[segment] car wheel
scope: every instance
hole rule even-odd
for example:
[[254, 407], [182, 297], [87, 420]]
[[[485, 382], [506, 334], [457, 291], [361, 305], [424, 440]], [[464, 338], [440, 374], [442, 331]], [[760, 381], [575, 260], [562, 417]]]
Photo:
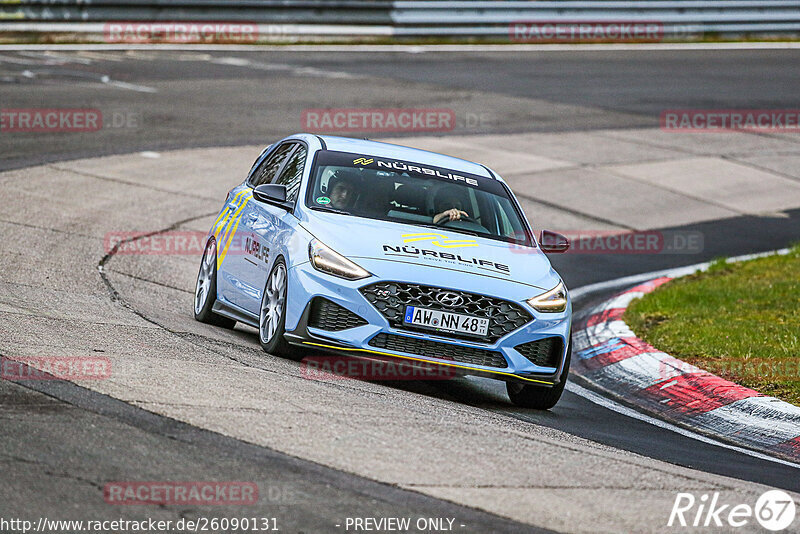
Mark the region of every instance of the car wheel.
[[298, 355], [298, 351], [287, 342], [284, 337], [285, 329], [286, 301], [288, 282], [287, 270], [283, 258], [278, 258], [269, 275], [263, 292], [259, 318], [259, 340], [262, 347], [266, 352], [281, 356], [294, 357]]
[[514, 382], [506, 382], [507, 390], [509, 397], [513, 404], [520, 407], [544, 410], [550, 409], [556, 405], [562, 395], [567, 381], [571, 357], [572, 345], [570, 332], [570, 339], [565, 361], [564, 368], [560, 376], [560, 382], [555, 386], [549, 388]]
[[214, 239], [209, 239], [204, 252], [196, 283], [194, 303], [194, 316], [196, 320], [206, 323], [227, 328], [233, 328], [237, 321], [219, 315], [213, 312], [213, 306], [216, 301], [216, 296], [217, 292], [216, 285], [217, 272], [216, 261], [216, 244]]

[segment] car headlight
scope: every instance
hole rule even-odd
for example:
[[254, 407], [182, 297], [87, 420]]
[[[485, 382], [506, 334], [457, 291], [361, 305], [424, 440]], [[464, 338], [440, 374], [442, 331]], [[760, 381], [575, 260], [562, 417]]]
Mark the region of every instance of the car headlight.
[[561, 281], [554, 288], [536, 297], [532, 298], [527, 301], [535, 310], [542, 312], [561, 312], [565, 311], [567, 303], [567, 290]]
[[350, 280], [356, 280], [369, 277], [370, 273], [324, 244], [315, 238], [309, 245], [309, 257], [312, 264], [317, 270], [336, 276]]

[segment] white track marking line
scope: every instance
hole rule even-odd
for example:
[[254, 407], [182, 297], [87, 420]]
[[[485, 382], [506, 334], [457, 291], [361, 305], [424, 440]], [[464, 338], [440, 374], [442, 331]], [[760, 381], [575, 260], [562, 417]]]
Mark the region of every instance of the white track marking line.
[[124, 89], [146, 93], [156, 93], [159, 91], [156, 89], [151, 87], [140, 85], [127, 83], [125, 82], [114, 80], [107, 76], [103, 76], [100, 80], [102, 84]]
[[343, 45], [218, 45], [198, 44], [194, 45], [176, 44], [28, 44], [0, 45], [0, 50], [79, 50], [92, 51], [115, 50], [125, 51], [132, 50], [222, 51], [258, 52], [266, 50], [292, 52], [391, 52], [414, 53], [437, 52], [522, 52], [607, 51], [611, 50], [634, 51], [732, 50], [759, 50], [800, 49], [800, 42], [732, 42], [726, 43], [619, 43], [582, 45], [578, 44], [508, 44], [486, 45]]
[[203, 58], [198, 57], [197, 60], [205, 60], [210, 62], [214, 64], [223, 65], [233, 66], [246, 67], [251, 65], [251, 61], [247, 59], [243, 58], [233, 57], [227, 57], [215, 58], [207, 55]]
[[572, 393], [586, 399], [595, 404], [620, 414], [651, 424], [655, 426], [704, 443], [720, 447], [744, 454], [755, 458], [795, 468], [800, 469], [800, 464], [794, 463], [754, 451], [719, 441], [638, 412], [572, 382], [567, 382], [566, 389]]
[[43, 57], [39, 57], [39, 62], [32, 58], [28, 59], [17, 58], [10, 56], [6, 56], [0, 55], [0, 63], [4, 63], [19, 64], [29, 66], [42, 66], [56, 64], [54, 63], [47, 63]]
[[207, 61], [214, 64], [231, 66], [268, 71], [286, 71], [295, 76], [304, 76], [343, 79], [350, 79], [361, 78], [361, 76], [339, 71], [329, 71], [312, 67], [301, 66], [278, 63], [263, 63], [250, 61], [249, 59], [237, 57], [223, 57], [219, 58], [212, 58]]
[[111, 61], [116, 62], [123, 61], [127, 59], [124, 55], [118, 55], [103, 53], [105, 54], [94, 53], [88, 50], [80, 50], [80, 56], [88, 60], [105, 61]]
[[[98, 79], [87, 78], [76, 80], [80, 83], [99, 83], [103, 85], [129, 90], [146, 93], [156, 93], [159, 91], [152, 87], [124, 82], [112, 79], [109, 75], [101, 75]], [[27, 69], [18, 74], [24, 78], [35, 79], [41, 74], [46, 75], [54, 71], [47, 70], [40, 72], [38, 72]], [[0, 63], [4, 60], [0, 55]]]
[[46, 50], [41, 52], [32, 52], [20, 51], [19, 54], [29, 57], [36, 57], [36, 54], [41, 54], [47, 58], [52, 58], [63, 63], [76, 63], [84, 65], [90, 65], [94, 62], [91, 58], [82, 57], [78, 54], [66, 55], [62, 55], [49, 50]]

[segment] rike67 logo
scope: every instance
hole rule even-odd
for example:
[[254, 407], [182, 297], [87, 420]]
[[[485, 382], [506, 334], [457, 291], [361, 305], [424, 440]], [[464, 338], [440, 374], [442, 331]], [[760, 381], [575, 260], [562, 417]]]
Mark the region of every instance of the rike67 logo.
[[795, 502], [789, 494], [780, 490], [770, 490], [761, 495], [753, 506], [742, 503], [736, 505], [721, 502], [719, 492], [715, 492], [711, 495], [703, 494], [699, 498], [690, 493], [678, 493], [667, 523], [668, 527], [721, 527], [726, 526], [738, 528], [753, 525], [753, 518], [762, 528], [775, 532], [787, 530], [793, 524], [796, 512]]

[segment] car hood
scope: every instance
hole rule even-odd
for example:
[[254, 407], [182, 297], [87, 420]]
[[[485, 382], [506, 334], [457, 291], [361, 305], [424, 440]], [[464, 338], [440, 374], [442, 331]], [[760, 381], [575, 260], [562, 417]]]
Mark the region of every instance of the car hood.
[[339, 253], [357, 262], [359, 258], [409, 264], [410, 268], [418, 267], [444, 269], [523, 284], [548, 291], [558, 283], [559, 277], [552, 268], [546, 256], [538, 248], [526, 247], [456, 232], [446, 228], [430, 228], [310, 210], [301, 220], [301, 225], [318, 239]]

